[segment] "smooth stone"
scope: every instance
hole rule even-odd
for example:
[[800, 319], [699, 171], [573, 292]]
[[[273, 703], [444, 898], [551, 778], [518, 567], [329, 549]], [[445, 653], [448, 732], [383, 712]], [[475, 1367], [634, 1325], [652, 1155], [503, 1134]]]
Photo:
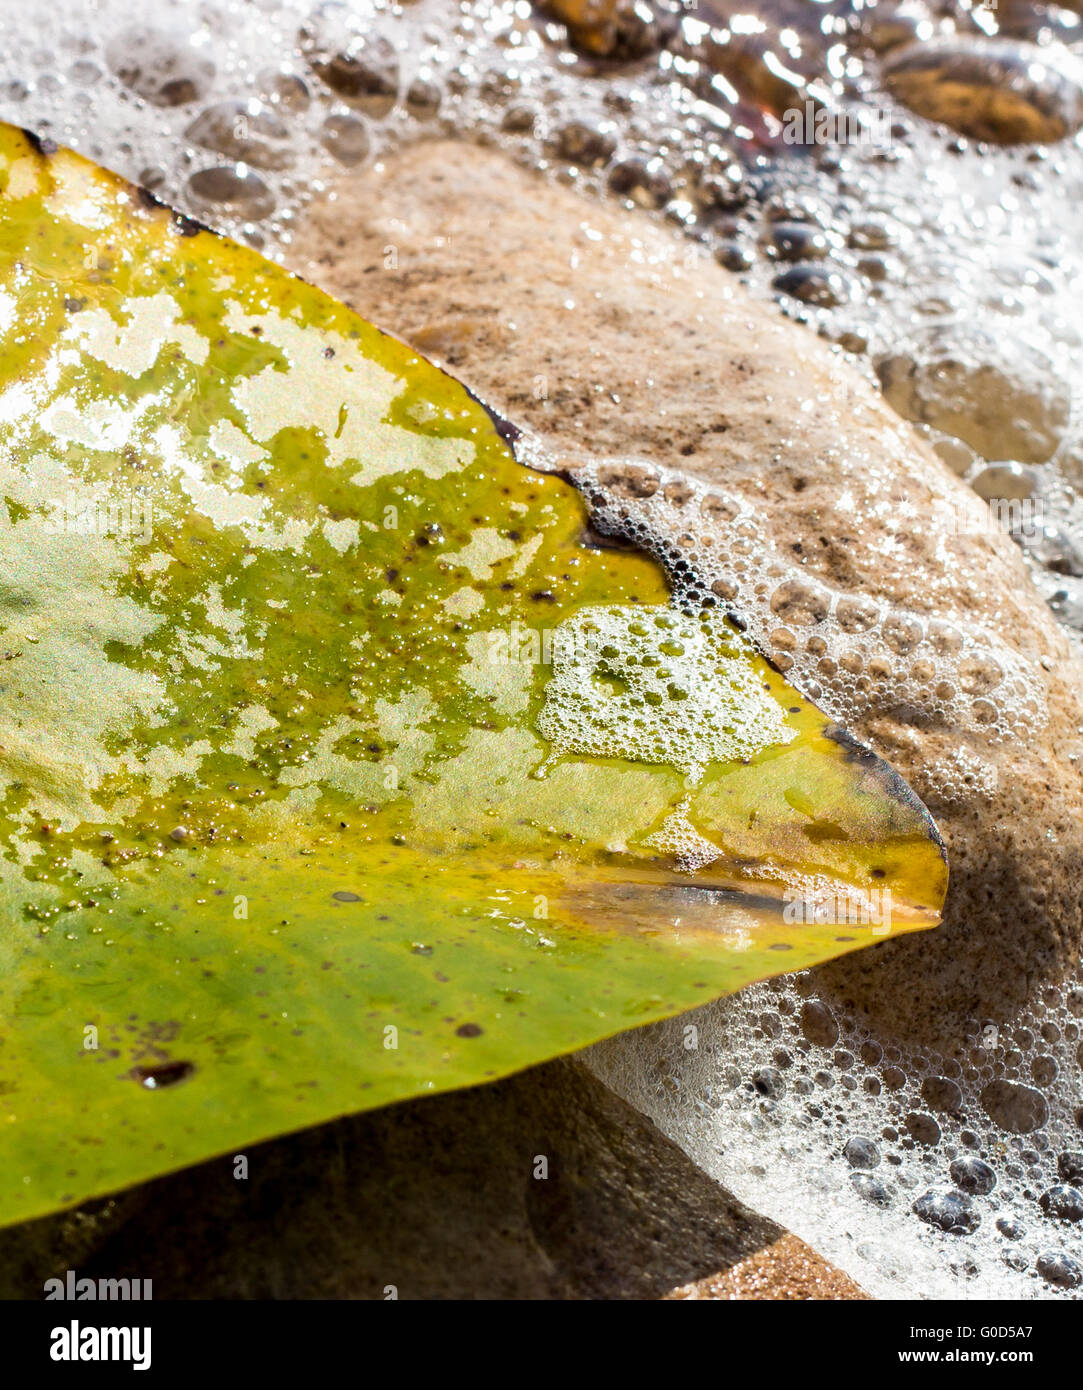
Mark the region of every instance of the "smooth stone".
[[1002, 38], [952, 36], [911, 44], [890, 53], [883, 64], [888, 88], [916, 113], [976, 139], [1005, 144], [1055, 142], [1075, 133], [1083, 123], [1083, 66], [1065, 50]]
[[252, 1152], [249, 1178], [238, 1182], [230, 1156], [158, 1179], [97, 1208], [68, 1213], [0, 1232], [0, 1297], [41, 1298], [44, 1279], [69, 1266], [88, 1278], [134, 1269], [152, 1281], [155, 1298], [289, 1299], [308, 1298], [383, 1300], [392, 1284], [399, 1299], [639, 1299], [726, 1295], [688, 1292], [691, 1285], [738, 1286], [746, 1297], [775, 1298], [863, 1298], [863, 1292], [805, 1245], [729, 1196], [651, 1123], [572, 1060], [559, 1060], [485, 1086], [410, 1101], [275, 1139]]
[[[864, 378], [814, 335], [751, 296], [734, 276], [671, 229], [613, 203], [592, 203], [521, 168], [501, 152], [434, 140], [395, 154], [337, 184], [335, 201], [317, 202], [297, 228], [290, 252], [293, 266], [429, 356], [442, 360], [501, 415], [538, 436], [557, 458], [634, 459], [629, 505], [639, 505], [646, 475], [673, 464], [754, 512], [770, 557], [791, 560], [799, 547], [803, 583], [841, 595], [854, 610], [893, 611], [934, 629], [939, 648], [951, 653], [953, 628], [983, 630], [983, 649], [1014, 662], [1033, 685], [1037, 705], [1021, 735], [1006, 740], [984, 725], [911, 717], [890, 692], [871, 689], [850, 730], [890, 760], [934, 813], [948, 846], [951, 876], [944, 924], [935, 930], [890, 940], [819, 968], [816, 992], [821, 1000], [902, 1038], [954, 1049], [973, 1017], [1005, 1023], [1040, 981], [1055, 983], [1076, 966], [1083, 943], [1083, 780], [1083, 665], [1032, 582], [1019, 549], [1006, 534], [958, 527], [959, 510], [982, 505]], [[995, 676], [991, 656], [963, 661], [959, 674], [976, 693]], [[779, 620], [767, 604], [749, 611], [751, 634], [768, 649]], [[678, 537], [687, 525], [681, 503], [646, 498]], [[399, 247], [401, 271], [384, 270], [382, 249], [392, 239]], [[721, 538], [729, 527], [724, 507], [714, 524]]]

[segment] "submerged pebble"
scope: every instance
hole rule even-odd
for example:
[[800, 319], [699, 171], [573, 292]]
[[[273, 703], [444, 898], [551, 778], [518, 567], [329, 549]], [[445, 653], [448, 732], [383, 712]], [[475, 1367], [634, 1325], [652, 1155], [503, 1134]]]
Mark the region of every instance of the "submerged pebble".
[[1010, 144], [1060, 141], [1083, 126], [1083, 72], [1078, 61], [1065, 51], [1001, 38], [971, 38], [946, 37], [910, 45], [889, 54], [885, 61], [886, 82], [891, 91], [919, 115], [947, 125], [972, 138]]

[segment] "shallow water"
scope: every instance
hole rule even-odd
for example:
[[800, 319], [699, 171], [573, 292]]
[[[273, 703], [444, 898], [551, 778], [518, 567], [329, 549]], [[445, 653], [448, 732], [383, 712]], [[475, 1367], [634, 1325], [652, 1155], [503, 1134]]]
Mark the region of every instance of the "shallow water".
[[[123, 0], [84, 0], [60, 10], [11, 15], [0, 65], [0, 114], [88, 153], [198, 216], [282, 257], [310, 196], [399, 143], [437, 133], [493, 143], [589, 195], [625, 200], [666, 219], [740, 273], [754, 291], [829, 339], [871, 375], [1017, 535], [1042, 593], [1071, 631], [1083, 631], [1083, 441], [1080, 258], [1083, 253], [1083, 153], [1077, 136], [1049, 145], [984, 146], [914, 115], [882, 86], [891, 38], [980, 40], [1005, 26], [1045, 47], [1048, 72], [1026, 52], [1015, 57], [1034, 90], [1018, 118], [1073, 121], [1073, 84], [1083, 38], [1079, 15], [1020, 4], [889, 7], [807, 0], [655, 6], [655, 21], [628, 27], [614, 57], [600, 59], [526, 4], [305, 5], [299, 0], [183, 0], [166, 20], [135, 21]], [[806, 1237], [875, 1293], [887, 1296], [1070, 1296], [1083, 1290], [1083, 1225], [1061, 1188], [1083, 1188], [1080, 1078], [1083, 985], [1043, 994], [1008, 1029], [960, 1020], [963, 1048], [953, 1059], [894, 1051], [811, 997], [812, 982], [800, 977], [758, 987], [701, 1012], [699, 1049], [683, 1046], [683, 1020], [609, 1043], [593, 1053], [596, 1068], [741, 1197]], [[843, 113], [842, 142], [789, 143], [788, 110], [815, 124], [806, 100], [831, 103]], [[1028, 716], [1025, 669], [1001, 687], [1005, 738]], [[844, 716], [856, 697], [842, 678], [811, 693]], [[983, 661], [997, 634], [963, 634]], [[811, 688], [822, 676], [798, 663], [790, 676]], [[944, 722], [964, 717], [948, 703]]]

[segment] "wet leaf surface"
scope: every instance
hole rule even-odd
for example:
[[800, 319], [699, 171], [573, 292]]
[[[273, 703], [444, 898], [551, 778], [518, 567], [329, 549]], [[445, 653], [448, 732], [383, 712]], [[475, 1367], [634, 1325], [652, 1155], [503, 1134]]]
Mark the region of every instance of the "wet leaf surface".
[[893, 772], [836, 728], [769, 667], [720, 612], [678, 613], [653, 560], [588, 544], [586, 506], [568, 482], [521, 467], [489, 413], [458, 383], [324, 295], [256, 255], [182, 219], [88, 162], [0, 129], [0, 835], [0, 1222], [17, 1221], [344, 1113], [490, 1079], [736, 988], [938, 920], [948, 873], [933, 822]]

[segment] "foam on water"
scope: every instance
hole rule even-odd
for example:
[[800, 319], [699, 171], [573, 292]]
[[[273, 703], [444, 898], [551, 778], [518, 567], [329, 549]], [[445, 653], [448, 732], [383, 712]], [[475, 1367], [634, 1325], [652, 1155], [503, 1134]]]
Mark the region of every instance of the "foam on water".
[[[744, 648], [738, 647], [725, 623], [708, 611], [697, 619], [678, 611], [647, 615], [634, 606], [587, 609], [562, 625], [562, 642], [554, 654], [554, 666], [538, 728], [560, 753], [623, 757], [651, 764], [667, 764], [686, 772], [689, 784], [697, 782], [707, 764], [751, 757], [765, 748], [790, 742], [797, 732], [784, 724], [785, 710], [763, 693]], [[597, 656], [591, 661], [580, 659], [588, 644]]]
[[[1083, 629], [1083, 422], [1079, 284], [1083, 249], [1083, 158], [1077, 137], [1047, 146], [983, 147], [917, 118], [884, 91], [883, 58], [909, 40], [1003, 33], [1047, 48], [1046, 77], [1028, 49], [996, 59], [1018, 73], [1024, 116], [1072, 119], [1071, 52], [1083, 49], [1078, 15], [1041, 6], [922, 3], [680, 0], [625, 6], [616, 32], [576, 35], [524, 2], [309, 5], [300, 0], [184, 0], [134, 18], [128, 0], [73, 0], [71, 4], [9, 13], [0, 63], [0, 114], [98, 158], [191, 213], [282, 256], [307, 201], [334, 179], [405, 142], [437, 133], [504, 145], [518, 159], [594, 195], [653, 210], [852, 357], [984, 500], [1032, 503], [1038, 525], [1010, 521], [1043, 594], [1070, 628]], [[683, 1020], [616, 1039], [591, 1053], [593, 1067], [739, 1196], [807, 1238], [875, 1293], [887, 1296], [1079, 1296], [1083, 1291], [1083, 980], [1038, 991], [1009, 1027], [962, 1019], [951, 1058], [890, 1045], [816, 996], [814, 975], [759, 986], [699, 1011], [699, 1048], [689, 1051]], [[550, 736], [563, 747], [607, 751], [604, 712], [613, 699], [690, 710], [663, 747], [647, 736], [637, 755], [694, 769], [733, 739], [702, 705], [714, 633], [697, 618], [705, 602], [739, 609], [754, 637], [791, 679], [845, 724], [894, 703], [915, 706], [961, 743], [936, 776], [971, 796], [996, 774], [979, 750], [1030, 731], [1046, 718], [1035, 676], [999, 636], [952, 614], [892, 610], [834, 592], [774, 551], [746, 503], [690, 482], [655, 461], [642, 465], [648, 485], [621, 489], [628, 468], [587, 470], [598, 525], [653, 547], [677, 582], [672, 633], [634, 633], [629, 615], [612, 614], [612, 678], [604, 691], [584, 686], [576, 663], [557, 663], [547, 706]], [[810, 97], [872, 121], [889, 114], [890, 141], [786, 147], [780, 115]], [[693, 868], [707, 851], [678, 812], [659, 833]], [[756, 710], [743, 710], [761, 740], [775, 736]], [[653, 656], [685, 664], [683, 677], [653, 665]]]

